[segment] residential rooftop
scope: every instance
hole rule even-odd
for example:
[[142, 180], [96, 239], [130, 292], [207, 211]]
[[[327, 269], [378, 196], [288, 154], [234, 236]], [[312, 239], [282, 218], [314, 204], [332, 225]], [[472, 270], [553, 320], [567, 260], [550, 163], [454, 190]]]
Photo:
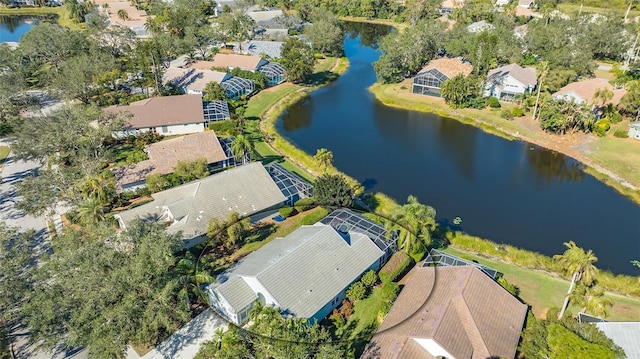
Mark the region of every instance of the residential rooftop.
[[230, 54], [225, 54], [219, 53], [214, 56], [212, 63], [217, 67], [238, 68], [253, 71], [257, 70], [263, 64], [267, 63], [267, 61], [257, 56], [246, 55]]
[[104, 108], [104, 111], [117, 114], [122, 113], [129, 113], [132, 115], [127, 121], [126, 127], [131, 128], [147, 128], [183, 124], [204, 123], [204, 117], [202, 107], [202, 99], [200, 95], [180, 95], [176, 96], [166, 96], [154, 97], [134, 102], [128, 105], [112, 106]]
[[524, 68], [519, 65], [514, 63], [496, 68], [489, 71], [487, 75], [487, 82], [495, 81], [504, 76], [510, 76], [521, 83], [525, 87], [533, 88], [537, 83], [536, 69], [530, 67]]
[[449, 78], [452, 78], [461, 73], [464, 76], [468, 76], [472, 71], [472, 65], [468, 62], [466, 62], [458, 58], [453, 58], [444, 57], [432, 60], [419, 72], [421, 73], [433, 69], [437, 70]]
[[598, 78], [591, 79], [575, 82], [568, 84], [552, 95], [555, 98], [561, 97], [565, 95], [573, 94], [578, 96], [586, 102], [589, 103], [597, 102], [594, 97], [598, 89], [610, 89], [613, 93], [613, 97], [606, 103], [618, 104], [627, 91], [623, 88], [614, 88], [607, 80]]

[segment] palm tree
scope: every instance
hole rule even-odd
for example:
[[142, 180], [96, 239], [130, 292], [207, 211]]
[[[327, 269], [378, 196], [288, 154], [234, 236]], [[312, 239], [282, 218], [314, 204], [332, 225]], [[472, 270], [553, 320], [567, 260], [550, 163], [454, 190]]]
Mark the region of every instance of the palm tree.
[[420, 203], [415, 196], [410, 195], [407, 200], [406, 204], [395, 209], [390, 216], [396, 227], [404, 229], [398, 239], [398, 246], [407, 253], [418, 255], [425, 252], [425, 244], [430, 243], [430, 231], [435, 228], [435, 221], [436, 211], [431, 207]]
[[630, 0], [629, 3], [629, 4], [624, 17], [624, 21], [625, 23], [627, 22], [628, 16], [630, 12], [631, 8], [633, 4], [633, 0]]
[[595, 91], [593, 98], [594, 102], [597, 104], [601, 103], [600, 107], [604, 106], [604, 104], [608, 101], [613, 98], [613, 91], [610, 90], [606, 88], [600, 88]]
[[119, 9], [117, 12], [117, 14], [118, 18], [122, 20], [122, 21], [126, 21], [130, 19], [129, 18], [127, 10], [123, 9]]
[[215, 279], [210, 274], [199, 267], [193, 256], [189, 251], [184, 258], [180, 259], [173, 270], [174, 274], [176, 275], [175, 280], [179, 283], [182, 288], [179, 293], [180, 297], [187, 299], [189, 303], [195, 302], [194, 297], [198, 299], [204, 303], [208, 303], [207, 295], [201, 290], [200, 285], [207, 283], [215, 282]]
[[250, 137], [243, 135], [245, 134], [240, 134], [235, 137], [231, 144], [231, 151], [237, 163], [240, 158], [242, 160], [242, 164], [246, 164], [246, 161], [250, 160], [250, 154], [253, 150], [253, 143]]
[[543, 85], [543, 82], [548, 74], [549, 70], [549, 65], [547, 61], [544, 61], [540, 63], [538, 80], [538, 90], [535, 104], [532, 116], [532, 119], [535, 120], [538, 113], [539, 99], [540, 99], [541, 89]]
[[332, 164], [333, 160], [333, 153], [327, 149], [325, 148], [319, 148], [314, 156], [314, 158], [322, 169], [323, 174], [326, 173], [327, 168]]
[[567, 273], [572, 273], [572, 277], [569, 289], [566, 296], [560, 313], [559, 314], [558, 319], [562, 318], [568, 305], [571, 293], [572, 293], [577, 280], [586, 286], [591, 286], [594, 282], [594, 277], [597, 272], [597, 268], [593, 265], [597, 260], [597, 258], [591, 250], [586, 252], [581, 248], [576, 245], [573, 241], [563, 243], [567, 248], [562, 255], [556, 255], [552, 258], [557, 261], [564, 268]]
[[91, 198], [86, 200], [80, 204], [79, 209], [78, 207], [77, 217], [80, 223], [89, 224], [89, 225], [96, 224], [104, 220], [105, 220], [105, 208], [101, 202], [95, 198]]

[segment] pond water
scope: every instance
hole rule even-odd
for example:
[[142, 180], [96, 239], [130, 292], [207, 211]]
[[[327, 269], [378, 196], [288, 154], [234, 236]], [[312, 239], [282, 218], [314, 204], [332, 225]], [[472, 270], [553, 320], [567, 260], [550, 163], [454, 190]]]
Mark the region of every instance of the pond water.
[[290, 108], [278, 122], [278, 131], [296, 145], [311, 155], [324, 146], [333, 152], [335, 167], [360, 181], [368, 191], [383, 192], [403, 204], [410, 194], [437, 210], [439, 222], [450, 223], [458, 216], [462, 219], [461, 229], [471, 234], [550, 255], [564, 252], [563, 242], [573, 240], [584, 249], [592, 249], [599, 259], [597, 266], [614, 272], [638, 275], [640, 271], [629, 263], [632, 259], [640, 259], [640, 207], [583, 171], [581, 164], [566, 156], [523, 141], [509, 141], [451, 119], [429, 114], [391, 108], [380, 104], [366, 89], [376, 81], [372, 63], [380, 56], [375, 46], [379, 37], [389, 31], [388, 27], [365, 24], [346, 23], [345, 53], [350, 62], [350, 69], [334, 83], [315, 92], [308, 98]]
[[37, 23], [38, 19], [37, 17], [27, 16], [0, 16], [0, 43], [7, 42], [19, 42], [22, 36], [27, 32]]

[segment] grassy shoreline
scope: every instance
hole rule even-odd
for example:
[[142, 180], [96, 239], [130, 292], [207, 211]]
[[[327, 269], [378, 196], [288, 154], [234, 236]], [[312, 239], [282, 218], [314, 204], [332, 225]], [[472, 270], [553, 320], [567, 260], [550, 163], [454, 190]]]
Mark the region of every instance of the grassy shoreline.
[[65, 6], [49, 7], [15, 7], [11, 8], [6, 6], [0, 6], [0, 16], [40, 16], [55, 15], [57, 23], [72, 30], [80, 30], [85, 28], [85, 24], [79, 24], [70, 19], [67, 8]]
[[[399, 84], [386, 85], [374, 84], [369, 89], [379, 101], [388, 106], [409, 110], [435, 114], [442, 117], [451, 118], [476, 127], [488, 133], [510, 140], [520, 140], [532, 143], [551, 150], [562, 153], [584, 165], [586, 172], [636, 203], [640, 205], [640, 167], [631, 159], [617, 163], [620, 158], [616, 158], [616, 168], [608, 168], [605, 164], [607, 159], [615, 158], [613, 151], [614, 146], [619, 146], [622, 142], [630, 148], [629, 153], [635, 152], [634, 148], [640, 151], [640, 144], [631, 140], [608, 138], [598, 138], [592, 153], [582, 154], [577, 151], [569, 152], [559, 145], [555, 145], [550, 141], [562, 141], [561, 136], [544, 134], [541, 130], [529, 130], [516, 122], [502, 119], [499, 111], [468, 109], [450, 109], [441, 99], [411, 94], [408, 89], [411, 84], [406, 80]], [[504, 104], [503, 108], [510, 109], [514, 105]]]
[[[321, 172], [312, 156], [297, 148], [281, 136], [275, 128], [276, 121], [288, 107], [303, 99], [321, 86], [307, 87], [290, 84], [286, 84], [269, 96], [269, 101], [263, 103], [259, 106], [249, 106], [248, 113], [262, 119], [259, 124], [260, 133], [270, 141], [261, 142], [262, 150], [260, 154], [267, 153], [272, 155], [276, 153], [284, 159], [286, 163], [304, 174], [307, 179], [311, 179]], [[460, 244], [455, 244], [450, 247], [452, 251], [462, 251], [467, 257], [475, 255], [485, 261], [493, 260], [498, 263], [508, 280], [516, 278], [515, 284], [520, 286], [525, 300], [532, 301], [538, 316], [543, 314], [545, 309], [540, 306], [549, 301], [555, 303], [554, 298], [537, 298], [539, 288], [528, 289], [526, 279], [528, 275], [536, 277], [543, 287], [554, 287], [555, 292], [566, 291], [566, 285], [567, 279], [556, 273], [535, 268], [530, 265], [520, 263], [523, 259], [506, 261], [498, 257], [494, 257], [490, 253], [476, 253], [473, 249], [467, 248]], [[619, 285], [613, 286], [619, 289], [612, 289], [611, 283], [626, 283], [630, 279], [638, 279], [630, 276], [615, 276], [607, 273], [606, 282], [603, 286], [616, 301], [612, 314], [612, 319], [639, 320], [640, 312], [633, 310], [640, 309], [640, 300], [623, 291]], [[391, 209], [399, 204], [391, 198], [381, 193], [375, 193], [375, 200], [378, 204], [375, 211], [382, 214], [388, 214]], [[473, 119], [461, 117], [460, 120], [479, 126], [486, 131], [512, 140], [516, 138], [499, 128], [486, 124], [478, 125]], [[545, 257], [548, 262], [552, 259], [539, 253], [523, 250], [518, 250], [530, 257]], [[442, 108], [430, 107], [431, 111], [444, 116], [450, 117], [443, 104]], [[335, 64], [333, 69], [340, 68], [342, 74], [349, 67], [343, 62]], [[496, 247], [496, 243], [484, 239], [476, 238], [485, 245]], [[337, 169], [331, 168], [330, 173], [340, 173]]]

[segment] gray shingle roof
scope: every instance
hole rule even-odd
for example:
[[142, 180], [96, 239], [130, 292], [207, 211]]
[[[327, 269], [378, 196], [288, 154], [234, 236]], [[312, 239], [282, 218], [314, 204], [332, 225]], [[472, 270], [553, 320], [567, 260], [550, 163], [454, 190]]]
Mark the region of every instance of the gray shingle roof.
[[599, 329], [617, 345], [621, 347], [625, 352], [627, 358], [640, 358], [640, 322], [597, 322], [599, 323], [594, 323]]
[[524, 85], [524, 86], [533, 88], [537, 83], [536, 70], [528, 67], [524, 68], [516, 64], [510, 64], [490, 70], [487, 75], [487, 82], [497, 82], [504, 76], [510, 76]]
[[252, 40], [247, 43], [243, 45], [247, 52], [255, 56], [260, 56], [264, 53], [271, 58], [281, 58], [281, 49], [283, 42], [279, 41], [262, 41]]
[[125, 224], [139, 217], [143, 217], [149, 213], [161, 213], [164, 219], [168, 215], [174, 219], [166, 231], [173, 234], [182, 231], [183, 239], [190, 239], [206, 233], [207, 227], [210, 219], [215, 218], [226, 219], [232, 210], [243, 216], [248, 216], [284, 202], [286, 199], [262, 164], [258, 162], [241, 166], [171, 189], [153, 194], [154, 201], [144, 205], [116, 214]]
[[330, 226], [321, 224], [311, 226], [303, 226], [284, 238], [278, 238], [246, 257], [220, 279], [242, 276], [255, 277], [277, 301], [281, 309], [298, 317], [310, 318], [355, 280], [384, 254], [366, 235], [350, 232], [349, 238], [350, 244]]
[[237, 314], [238, 313], [259, 298], [257, 295], [240, 276], [234, 277], [227, 281], [215, 287], [218, 291], [227, 301], [231, 305]]

